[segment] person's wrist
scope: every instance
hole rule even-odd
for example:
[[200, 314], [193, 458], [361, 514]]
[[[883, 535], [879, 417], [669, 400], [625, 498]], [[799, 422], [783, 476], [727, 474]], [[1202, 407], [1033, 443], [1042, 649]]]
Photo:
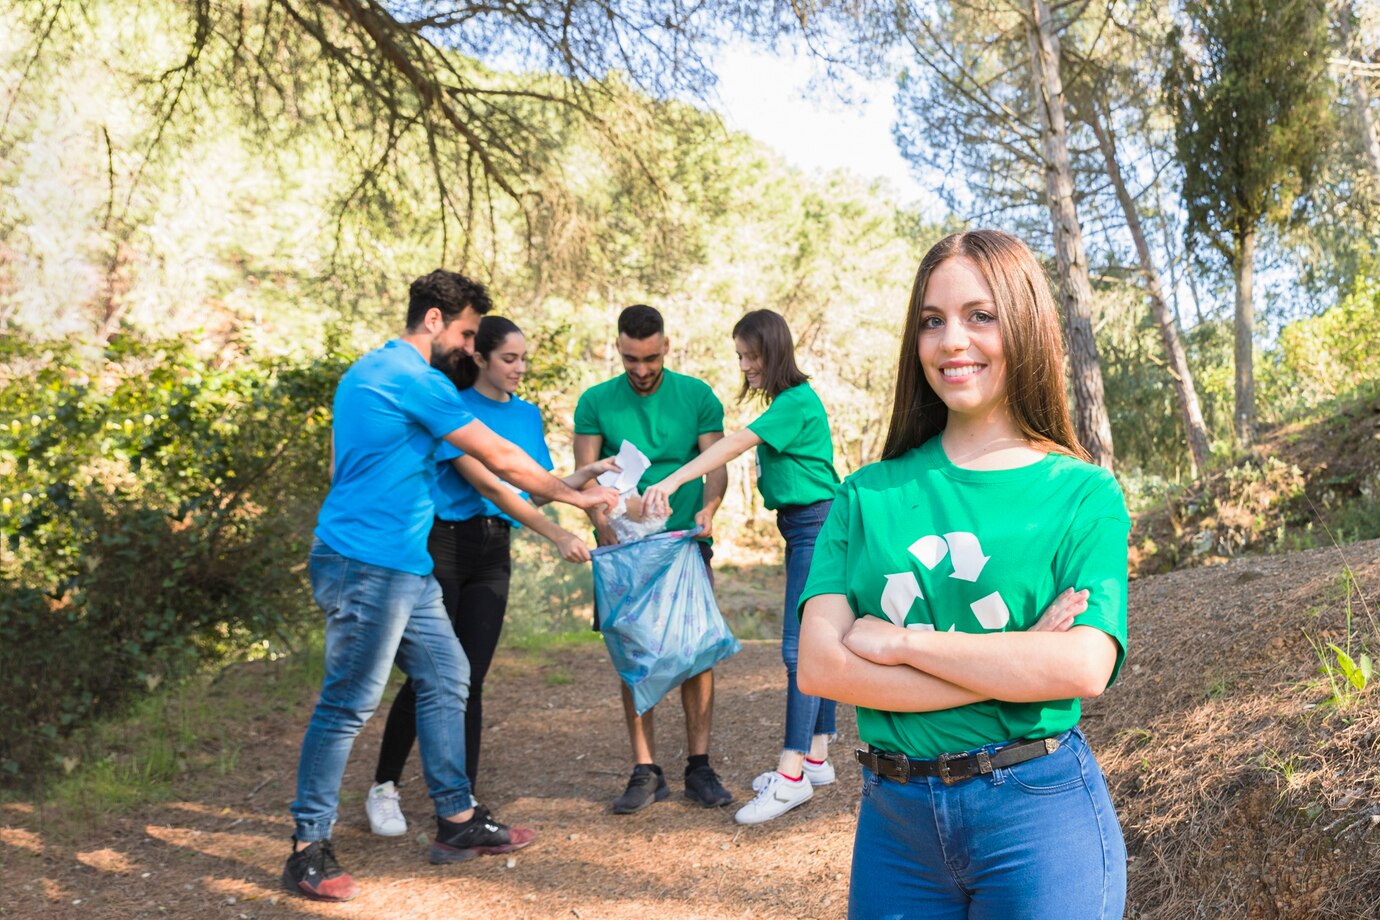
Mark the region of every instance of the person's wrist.
[[901, 653], [904, 663], [911, 664], [921, 658], [925, 636], [927, 631], [921, 630], [903, 629], [901, 639]]

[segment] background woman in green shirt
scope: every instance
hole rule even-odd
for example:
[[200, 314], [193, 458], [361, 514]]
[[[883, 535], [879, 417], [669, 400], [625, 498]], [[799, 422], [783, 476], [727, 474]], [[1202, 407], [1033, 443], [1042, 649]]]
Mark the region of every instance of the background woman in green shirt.
[[827, 515], [839, 480], [833, 465], [832, 439], [825, 409], [795, 362], [793, 340], [784, 318], [766, 309], [746, 313], [731, 332], [744, 377], [739, 399], [753, 395], [766, 401], [767, 409], [744, 429], [727, 436], [644, 493], [644, 504], [653, 513], [667, 506], [668, 496], [683, 484], [721, 467], [750, 448], [757, 447], [758, 484], [765, 508], [777, 511], [778, 527], [786, 541], [786, 589], [782, 655], [787, 674], [786, 736], [776, 770], [761, 774], [752, 784], [757, 795], [735, 814], [739, 824], [757, 824], [772, 819], [811, 799], [814, 786], [833, 783], [836, 771], [828, 761], [828, 744], [835, 732], [835, 702], [800, 692], [796, 678], [799, 642], [798, 600], [810, 568], [816, 538]]
[[1004, 232], [974, 231], [945, 238], [924, 257], [915, 280], [902, 338], [894, 407], [883, 457], [844, 482], [816, 546], [815, 564], [802, 597], [801, 689], [857, 705], [864, 783], [853, 861], [850, 917], [1097, 918], [1122, 916], [1126, 882], [1125, 847], [1104, 778], [1077, 725], [1082, 697], [1099, 695], [1117, 675], [1126, 647], [1127, 515], [1120, 490], [1109, 472], [1089, 463], [1073, 432], [1065, 399], [1062, 338], [1048, 281], [1026, 245]]

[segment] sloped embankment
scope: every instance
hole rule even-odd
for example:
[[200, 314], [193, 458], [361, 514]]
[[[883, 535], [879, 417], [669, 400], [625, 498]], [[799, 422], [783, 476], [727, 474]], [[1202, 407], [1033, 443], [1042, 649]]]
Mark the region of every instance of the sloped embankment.
[[1380, 535], [1380, 403], [1380, 395], [1344, 400], [1304, 420], [1265, 428], [1255, 449], [1232, 465], [1218, 469], [1186, 488], [1172, 490], [1150, 509], [1134, 516], [1130, 562], [1133, 577], [1162, 573], [1179, 568], [1219, 564], [1245, 553], [1276, 552], [1338, 540], [1366, 539]]
[[1124, 823], [1130, 857], [1130, 901], [1133, 916], [1163, 918], [1210, 917], [1380, 917], [1380, 862], [1374, 855], [1380, 840], [1380, 705], [1373, 686], [1338, 706], [1323, 703], [1333, 694], [1311, 641], [1347, 646], [1347, 607], [1351, 609], [1352, 650], [1380, 651], [1375, 611], [1380, 595], [1380, 540], [1286, 555], [1240, 559], [1221, 566], [1180, 571], [1131, 583], [1130, 658], [1118, 685], [1087, 707], [1087, 722]]

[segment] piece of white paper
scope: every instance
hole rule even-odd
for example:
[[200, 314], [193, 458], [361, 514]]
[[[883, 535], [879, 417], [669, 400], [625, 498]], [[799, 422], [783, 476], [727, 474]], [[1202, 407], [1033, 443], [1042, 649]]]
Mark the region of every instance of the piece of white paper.
[[630, 441], [624, 440], [616, 458], [620, 471], [608, 471], [600, 475], [597, 480], [600, 485], [615, 489], [621, 493], [635, 491], [638, 483], [650, 465], [650, 461], [637, 446]]

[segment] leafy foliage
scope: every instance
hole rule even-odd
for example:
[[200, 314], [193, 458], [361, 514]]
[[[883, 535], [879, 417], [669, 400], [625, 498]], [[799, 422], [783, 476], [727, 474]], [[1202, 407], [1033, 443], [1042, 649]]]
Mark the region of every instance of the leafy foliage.
[[1380, 379], [1380, 280], [1362, 277], [1351, 294], [1323, 313], [1288, 325], [1281, 332], [1278, 345], [1280, 363], [1288, 376], [1296, 406], [1308, 407], [1344, 393], [1363, 383]]
[[1331, 126], [1331, 89], [1328, 83], [1325, 6], [1315, 0], [1192, 2], [1185, 4], [1191, 27], [1172, 29], [1168, 39], [1172, 61], [1165, 89], [1175, 117], [1177, 149], [1184, 172], [1183, 194], [1192, 233], [1220, 250], [1230, 262], [1237, 257], [1235, 242], [1265, 218], [1284, 222], [1310, 187], [1321, 164]]
[[57, 741], [84, 720], [201, 661], [259, 650], [283, 641], [304, 605], [299, 563], [326, 477], [329, 398], [346, 360], [334, 353], [311, 363], [244, 362], [232, 370], [218, 370], [197, 360], [183, 343], [121, 337], [107, 349], [98, 373], [85, 374], [71, 342], [37, 343], [14, 336], [5, 339], [0, 394], [0, 531], [5, 545], [0, 565], [0, 721], [7, 729], [0, 746], [0, 768], [10, 776], [42, 767]]

